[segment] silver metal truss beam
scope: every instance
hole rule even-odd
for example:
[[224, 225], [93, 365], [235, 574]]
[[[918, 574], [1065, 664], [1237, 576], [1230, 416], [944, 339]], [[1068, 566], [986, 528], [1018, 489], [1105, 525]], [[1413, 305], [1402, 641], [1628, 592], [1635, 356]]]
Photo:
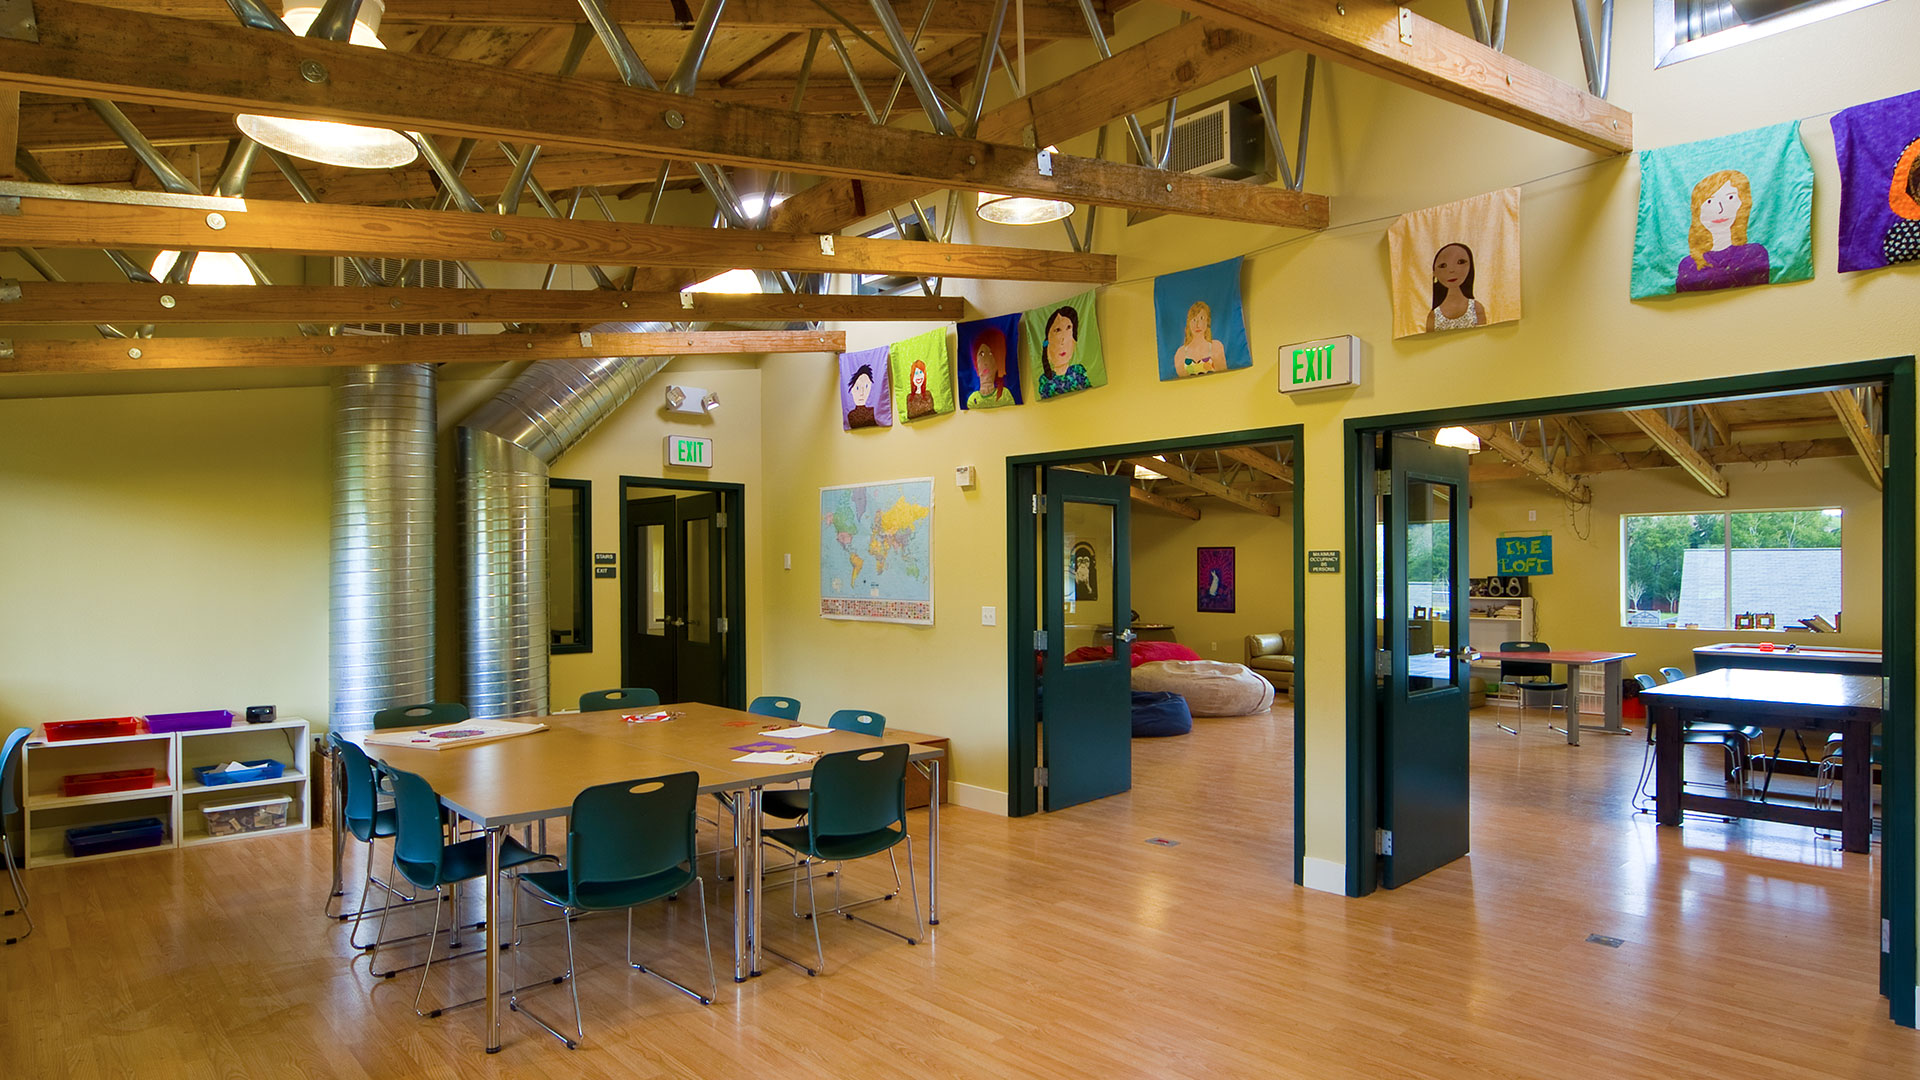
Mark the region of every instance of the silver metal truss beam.
[[968, 118], [964, 131], [965, 137], [972, 138], [977, 135], [995, 59], [999, 54], [999, 41], [1002, 31], [1009, 0], [997, 0], [996, 6], [982, 39], [981, 51], [975, 66], [975, 85], [967, 112]]
[[[889, 49], [848, 19], [840, 12], [818, 0], [813, 0], [815, 5], [856, 38], [876, 51], [880, 56], [897, 69], [905, 71], [905, 64]], [[933, 92], [945, 108], [958, 111], [965, 106], [950, 94], [934, 87]]]
[[[516, 164], [497, 202], [497, 212], [507, 215], [516, 214], [521, 195], [528, 182], [534, 164], [542, 152], [542, 145], [535, 143], [527, 146]], [[558, 74], [562, 79], [574, 75], [592, 38], [592, 29], [583, 23], [576, 26]]]
[[880, 117], [867, 95], [863, 83], [854, 67], [850, 56], [837, 30], [827, 29], [827, 38], [830, 46], [840, 60], [867, 117], [872, 124], [880, 124]]
[[1571, 0], [1589, 91], [1593, 95], [1604, 99], [1607, 95], [1609, 84], [1612, 32], [1614, 7], [1613, 0], [1600, 0], [1600, 20], [1597, 45], [1594, 23], [1587, 0]]
[[1275, 110], [1258, 66], [1249, 69], [1256, 98], [1282, 183], [1292, 190], [1299, 191], [1304, 187], [1306, 158], [1310, 121], [1316, 58], [1308, 54], [1305, 62], [1301, 101], [1301, 111], [1297, 147], [1291, 166], [1279, 130]]
[[[912, 87], [935, 131], [948, 136], [958, 134], [952, 121], [919, 60], [916, 50], [919, 31], [910, 39], [900, 22], [889, 0], [870, 0], [870, 5], [898, 56], [896, 63], [905, 79]], [[930, 3], [920, 23], [923, 28], [932, 9]]]
[[[1110, 44], [1100, 24], [1099, 16], [1091, 0], [1077, 0], [1098, 53], [1102, 60], [1110, 59], [1113, 54]], [[1137, 118], [1133, 113], [1129, 112], [1125, 119], [1141, 164], [1156, 164], [1164, 168], [1161, 156], [1154, 153], [1151, 144]], [[1166, 143], [1171, 146], [1171, 122], [1173, 106], [1170, 101]]]
[[[908, 53], [917, 57], [918, 44], [923, 35], [938, 0], [927, 0], [912, 36]], [[900, 93], [906, 82], [906, 73], [902, 70], [894, 79], [884, 108], [881, 113], [883, 123], [889, 119]]]
[[[524, 181], [543, 210], [553, 219], [562, 220], [567, 217], [543, 186], [529, 172]], [[586, 267], [601, 289], [613, 290], [617, 288], [601, 267], [590, 264]], [[519, 157], [511, 145], [503, 142], [497, 145], [516, 171], [526, 159]]]

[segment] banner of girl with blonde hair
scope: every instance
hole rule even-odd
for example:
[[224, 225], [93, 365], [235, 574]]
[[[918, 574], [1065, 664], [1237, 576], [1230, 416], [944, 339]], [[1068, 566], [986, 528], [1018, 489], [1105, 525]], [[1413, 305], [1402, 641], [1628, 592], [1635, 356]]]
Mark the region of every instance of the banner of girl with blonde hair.
[[1630, 295], [1639, 298], [1804, 280], [1812, 277], [1812, 171], [1810, 159], [1800, 139], [1798, 120], [1726, 136], [1639, 153], [1641, 182]]

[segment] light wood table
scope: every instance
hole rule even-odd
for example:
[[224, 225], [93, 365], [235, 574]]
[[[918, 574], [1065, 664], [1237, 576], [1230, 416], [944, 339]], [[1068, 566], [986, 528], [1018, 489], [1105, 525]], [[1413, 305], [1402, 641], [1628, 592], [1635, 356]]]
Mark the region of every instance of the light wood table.
[[[500, 951], [491, 944], [501, 940], [499, 855], [506, 828], [567, 815], [577, 794], [591, 786], [691, 770], [700, 773], [700, 793], [730, 796], [735, 813], [734, 948], [736, 983], [759, 973], [761, 896], [758, 858], [761, 793], [766, 785], [806, 779], [813, 767], [736, 763], [743, 745], [764, 741], [761, 731], [789, 726], [780, 719], [692, 702], [658, 707], [676, 715], [670, 722], [628, 723], [622, 710], [518, 718], [547, 724], [547, 731], [473, 746], [431, 750], [364, 743], [365, 731], [355, 736], [370, 756], [427, 779], [447, 809], [483, 830], [487, 843], [486, 912], [489, 945], [486, 962], [486, 1052], [499, 1051]], [[905, 743], [912, 748], [909, 758], [938, 786], [943, 749], [917, 743], [931, 736], [894, 730], [881, 737], [836, 731], [791, 742], [796, 749], [823, 753]], [[929, 807], [929, 921], [937, 925], [938, 803]]]

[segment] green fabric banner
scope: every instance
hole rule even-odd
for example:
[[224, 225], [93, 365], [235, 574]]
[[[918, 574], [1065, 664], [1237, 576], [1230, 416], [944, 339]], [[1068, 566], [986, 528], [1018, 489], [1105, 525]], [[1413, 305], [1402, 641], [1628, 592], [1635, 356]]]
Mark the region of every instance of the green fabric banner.
[[889, 346], [894, 416], [907, 423], [955, 411], [954, 377], [947, 345], [947, 329], [942, 327], [893, 344]]
[[1108, 380], [1095, 308], [1095, 292], [1090, 290], [1072, 298], [1029, 311], [1022, 318], [1023, 366], [1035, 373], [1038, 397], [1043, 400], [1105, 385]]
[[1637, 298], [1810, 279], [1812, 275], [1812, 171], [1809, 157], [1800, 140], [1798, 120], [1708, 140], [1640, 152], [1641, 183], [1630, 296]]

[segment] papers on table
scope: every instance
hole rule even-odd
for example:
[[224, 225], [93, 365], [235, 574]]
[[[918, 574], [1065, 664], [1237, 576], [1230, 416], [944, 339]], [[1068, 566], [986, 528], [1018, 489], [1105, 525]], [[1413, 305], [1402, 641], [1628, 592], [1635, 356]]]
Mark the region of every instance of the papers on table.
[[461, 723], [412, 731], [377, 732], [367, 735], [364, 741], [370, 744], [405, 747], [436, 751], [452, 747], [474, 745], [533, 733], [546, 730], [546, 725], [502, 720], [468, 720]]
[[763, 730], [760, 734], [773, 738], [798, 739], [831, 733], [831, 729], [800, 724], [787, 727], [767, 730]]
[[786, 766], [798, 766], [808, 764], [820, 756], [816, 753], [803, 751], [754, 751], [732, 760], [737, 763], [741, 763]]

